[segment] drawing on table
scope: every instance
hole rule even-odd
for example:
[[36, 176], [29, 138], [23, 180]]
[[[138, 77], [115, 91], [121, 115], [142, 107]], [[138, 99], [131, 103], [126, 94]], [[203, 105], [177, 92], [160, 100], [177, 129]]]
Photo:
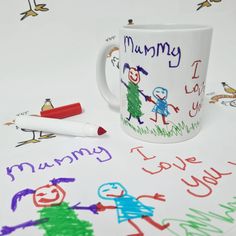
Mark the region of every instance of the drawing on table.
[[164, 224], [166, 222], [171, 222], [171, 228], [167, 229], [171, 234], [177, 236], [200, 235], [204, 236], [217, 235], [233, 235], [231, 234], [225, 234], [227, 233], [223, 228], [223, 224], [235, 224], [236, 216], [235, 218], [236, 206], [236, 197], [233, 197], [233, 200], [224, 203], [218, 204], [219, 208], [212, 211], [205, 211], [193, 208], [189, 208], [189, 213], [185, 215], [187, 219], [183, 219], [171, 218], [165, 219], [161, 222]]
[[14, 195], [12, 199], [11, 208], [13, 212], [17, 209], [19, 202], [21, 202], [23, 197], [25, 197], [29, 195], [33, 195], [33, 202], [36, 207], [42, 207], [38, 212], [40, 214], [40, 218], [36, 220], [30, 220], [14, 226], [3, 226], [0, 230], [0, 235], [7, 235], [17, 230], [22, 230], [29, 227], [36, 226], [40, 229], [44, 230], [45, 232], [44, 236], [58, 235], [65, 236], [89, 236], [93, 235], [93, 231], [92, 224], [85, 220], [81, 220], [78, 218], [75, 210], [86, 210], [90, 211], [94, 214], [98, 214], [96, 203], [89, 206], [80, 206], [80, 202], [73, 206], [69, 206], [69, 203], [63, 201], [66, 194], [65, 190], [58, 184], [65, 183], [70, 183], [76, 180], [73, 178], [55, 178], [50, 181], [51, 183], [38, 188], [36, 190], [27, 188], [18, 192]]
[[178, 155], [173, 161], [160, 160], [156, 155], [151, 155], [147, 156], [143, 150], [143, 146], [138, 146], [136, 147], [132, 147], [130, 151], [134, 155], [141, 157], [145, 163], [143, 163], [143, 167], [141, 169], [146, 173], [153, 176], [158, 175], [164, 172], [178, 171], [185, 172], [191, 166], [197, 165], [198, 171], [199, 173], [196, 175], [192, 174], [188, 176], [182, 177], [181, 175], [180, 181], [184, 184], [186, 188], [186, 192], [192, 197], [200, 198], [204, 198], [208, 197], [213, 194], [215, 188], [219, 186], [221, 179], [231, 176], [234, 172], [229, 169], [229, 165], [236, 165], [233, 161], [228, 161], [225, 167], [220, 170], [213, 167], [205, 168], [201, 171], [200, 167], [204, 163], [194, 156], [188, 156], [186, 159]]
[[[217, 103], [219, 100], [224, 99], [228, 99], [226, 100], [221, 101], [221, 105], [222, 104], [226, 106], [236, 107], [236, 89], [230, 86], [225, 82], [220, 83], [222, 84], [223, 88], [226, 93], [227, 94], [221, 94], [215, 95], [211, 97], [209, 103], [213, 103], [211, 104]], [[228, 100], [229, 99], [231, 100]]]
[[211, 7], [212, 5], [212, 3], [218, 3], [222, 1], [223, 0], [206, 0], [200, 3], [198, 3], [198, 7], [197, 10], [199, 10], [206, 7]]
[[148, 102], [149, 101], [155, 104], [155, 105], [152, 110], [153, 113], [154, 111], [155, 116], [154, 118], [150, 118], [150, 120], [154, 121], [156, 124], [157, 120], [157, 116], [159, 113], [162, 117], [162, 121], [164, 125], [168, 125], [170, 123], [166, 121], [166, 118], [170, 113], [168, 109], [168, 106], [171, 106], [177, 114], [179, 112], [179, 108], [175, 106], [172, 104], [168, 104], [166, 98], [167, 100], [168, 94], [168, 90], [162, 87], [156, 87], [153, 91], [153, 96], [155, 97], [156, 101], [155, 101], [151, 98], [148, 99]]
[[[45, 134], [41, 131], [38, 131], [26, 129], [20, 129], [21, 131], [26, 132], [31, 134], [31, 138], [23, 141], [17, 142], [19, 143], [15, 146], [18, 147], [28, 144], [32, 144], [40, 142], [45, 139], [49, 139], [54, 138], [57, 136], [54, 134]], [[44, 103], [42, 107], [41, 106], [41, 111], [45, 111], [51, 109], [55, 108], [54, 107], [51, 101], [51, 99], [47, 98]], [[15, 124], [14, 121], [9, 121], [11, 122], [7, 122], [3, 125], [11, 125]], [[18, 114], [21, 115], [27, 115], [29, 113], [27, 111], [27, 114], [25, 113]], [[18, 127], [15, 128], [19, 129]], [[39, 137], [36, 137], [37, 136]]]
[[49, 10], [46, 6], [46, 4], [38, 4], [37, 5], [36, 0], [27, 0], [29, 5], [29, 10], [28, 10], [20, 14], [23, 15], [21, 19], [22, 20], [23, 20], [28, 17], [30, 16], [34, 17], [38, 15], [39, 14], [35, 12], [41, 11], [44, 12]]
[[142, 219], [144, 220], [159, 230], [164, 230], [169, 227], [169, 223], [164, 224], [162, 225], [155, 221], [151, 218], [154, 214], [154, 207], [148, 206], [143, 204], [140, 200], [142, 198], [149, 198], [161, 201], [165, 201], [165, 196], [157, 193], [153, 195], [142, 195], [136, 198], [131, 195], [129, 195], [127, 190], [121, 183], [117, 182], [106, 183], [101, 185], [98, 190], [98, 195], [101, 199], [106, 200], [112, 200], [115, 202], [115, 206], [106, 206], [101, 203], [97, 203], [97, 208], [98, 212], [104, 211], [110, 209], [115, 209], [117, 213], [118, 223], [127, 221], [137, 232], [132, 235], [140, 235], [140, 236], [144, 235], [142, 231], [139, 227], [133, 220], [138, 219]]
[[42, 172], [43, 171], [52, 171], [53, 168], [62, 167], [64, 167], [64, 165], [73, 164], [73, 165], [81, 161], [81, 159], [87, 159], [89, 160], [94, 159], [99, 163], [105, 163], [108, 161], [112, 160], [112, 156], [110, 152], [105, 148], [101, 146], [96, 146], [98, 147], [93, 147], [90, 149], [83, 147], [76, 149], [67, 154], [65, 154], [61, 157], [59, 157], [55, 158], [55, 156], [51, 159], [46, 162], [37, 163], [27, 162], [22, 162], [6, 167], [6, 174], [11, 178], [11, 182], [16, 180], [16, 176], [15, 176], [18, 172], [18, 170], [20, 174], [24, 174], [25, 171], [30, 171], [31, 174], [34, 174], [38, 172], [38, 171]]
[[151, 98], [150, 97], [144, 94], [142, 90], [139, 89], [139, 84], [141, 80], [140, 72], [147, 77], [148, 73], [145, 69], [140, 66], [132, 67], [127, 63], [125, 63], [123, 67], [123, 75], [128, 68], [128, 79], [129, 81], [127, 85], [121, 78], [121, 83], [126, 87], [128, 91], [127, 96], [127, 108], [129, 115], [129, 117], [125, 118], [129, 121], [130, 121], [132, 117], [137, 119], [139, 124], [143, 124], [145, 122], [141, 120], [141, 116], [145, 115], [144, 114], [141, 110], [142, 105], [142, 101], [140, 99], [140, 94], [144, 97], [145, 101], [149, 101], [147, 100]]

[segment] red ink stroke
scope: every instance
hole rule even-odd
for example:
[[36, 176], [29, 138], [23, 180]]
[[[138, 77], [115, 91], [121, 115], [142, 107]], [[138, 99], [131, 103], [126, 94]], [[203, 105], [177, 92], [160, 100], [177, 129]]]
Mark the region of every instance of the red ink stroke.
[[165, 162], [159, 162], [157, 167], [158, 169], [152, 171], [147, 169], [143, 167], [142, 170], [152, 175], [157, 174], [163, 171], [163, 170], [167, 170], [172, 168], [173, 167], [174, 167], [179, 170], [184, 171], [186, 170], [187, 166], [187, 164], [198, 164], [203, 162], [196, 159], [196, 157], [189, 157], [185, 159], [184, 159], [180, 157], [176, 156], [176, 158], [178, 162], [170, 164], [171, 163]]
[[201, 103], [197, 102], [195, 103], [194, 101], [192, 104], [192, 110], [189, 111], [189, 115], [191, 118], [196, 116], [200, 111], [202, 107]]
[[192, 79], [198, 79], [199, 78], [199, 74], [197, 77], [196, 74], [196, 73], [198, 65], [201, 61], [202, 60], [197, 60], [193, 62], [192, 67], [195, 66], [194, 71], [194, 76], [193, 74]]
[[140, 198], [149, 198], [161, 201], [166, 201], [165, 196], [161, 194], [155, 193], [157, 194], [152, 195], [154, 196], [150, 195], [140, 195], [138, 198], [137, 196], [138, 201]]
[[[212, 194], [213, 191], [210, 185], [214, 185], [217, 186], [218, 184], [218, 180], [222, 178], [223, 176], [232, 174], [232, 172], [225, 172], [225, 173], [217, 171], [215, 168], [210, 168], [210, 169], [213, 173], [208, 172], [210, 171], [204, 170], [204, 173], [207, 174], [203, 176], [201, 180], [200, 178], [193, 176], [191, 176], [193, 183], [187, 182], [185, 179], [181, 178], [181, 181], [190, 187], [195, 188], [195, 191], [190, 190], [192, 189], [187, 189], [187, 192], [192, 196], [201, 198], [206, 197]], [[204, 187], [205, 189], [205, 193], [197, 193], [198, 187]]]
[[46, 207], [54, 205], [60, 205], [63, 201], [65, 197], [65, 192], [60, 186], [56, 185], [51, 185], [49, 184], [38, 188], [34, 194], [33, 197], [33, 201], [35, 206], [38, 207]]
[[120, 194], [108, 194], [105, 196], [112, 197], [118, 198], [123, 196], [124, 195], [124, 191], [122, 190]]
[[236, 163], [234, 162], [228, 161], [228, 163], [232, 165], [236, 165]]
[[147, 160], [153, 159], [157, 157], [156, 156], [148, 157], [145, 155], [144, 154], [144, 153], [140, 151], [140, 148], [144, 148], [142, 146], [139, 146], [131, 148], [130, 153], [133, 153], [134, 150], [138, 150], [136, 151], [143, 157], [144, 161]]

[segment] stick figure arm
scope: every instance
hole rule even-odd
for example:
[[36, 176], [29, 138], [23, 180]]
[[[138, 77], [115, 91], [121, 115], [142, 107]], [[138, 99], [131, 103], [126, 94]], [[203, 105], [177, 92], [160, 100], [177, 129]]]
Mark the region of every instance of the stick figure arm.
[[13, 226], [3, 226], [0, 230], [0, 236], [12, 234], [11, 233], [18, 229], [24, 229], [28, 227], [34, 226], [44, 223], [48, 221], [48, 218], [43, 218], [45, 219], [41, 219], [33, 221], [34, 220], [27, 221], [23, 223]]
[[152, 100], [151, 96], [147, 95], [146, 96], [143, 92], [143, 90], [138, 90], [140, 94], [144, 97], [145, 101], [147, 101], [151, 102], [155, 104], [155, 101]]
[[93, 204], [89, 206], [79, 206], [80, 204], [80, 202], [71, 207], [69, 208], [76, 210], [86, 210], [90, 211], [95, 214], [99, 214], [98, 213], [97, 205], [95, 204]]
[[162, 201], [165, 201], [165, 198], [164, 197], [166, 196], [156, 193], [153, 195], [141, 195], [138, 197], [137, 198], [138, 201], [140, 198], [149, 198]]
[[174, 104], [168, 104], [168, 106], [171, 106], [174, 110], [177, 114], [179, 111], [179, 107], [177, 106], [172, 105]]
[[105, 206], [100, 202], [96, 204], [97, 208], [97, 211], [104, 211], [110, 209], [112, 210], [118, 208], [115, 206]]
[[129, 87], [121, 78], [121, 82], [128, 90], [129, 88]]

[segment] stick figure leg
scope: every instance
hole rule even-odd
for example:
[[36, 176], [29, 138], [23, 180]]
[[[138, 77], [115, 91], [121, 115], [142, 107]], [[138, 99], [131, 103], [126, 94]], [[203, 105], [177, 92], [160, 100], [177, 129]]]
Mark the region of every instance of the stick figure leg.
[[155, 113], [155, 118], [151, 118], [149, 119], [155, 122], [157, 122], [157, 113]]
[[139, 124], [143, 124], [144, 122], [140, 120], [140, 117], [137, 117]]
[[168, 125], [170, 123], [166, 121], [166, 116], [162, 115], [163, 124]]
[[37, 5], [36, 0], [34, 0], [35, 10], [38, 11], [48, 11], [49, 9], [45, 7], [47, 5], [45, 4], [38, 4]]
[[27, 17], [32, 16], [34, 16], [32, 17], [39, 15], [34, 11], [32, 10], [32, 6], [30, 0], [28, 0], [29, 5], [30, 9], [29, 10], [22, 13], [20, 14], [24, 16], [20, 19], [23, 20]]
[[131, 118], [131, 112], [128, 118], [126, 118], [129, 122]]
[[131, 234], [127, 236], [144, 236], [143, 232], [141, 231], [137, 224], [136, 225], [133, 221], [129, 220], [128, 221], [137, 231], [137, 233], [135, 234]]
[[142, 219], [143, 219], [148, 222], [148, 223], [152, 225], [156, 228], [160, 230], [163, 230], [167, 228], [167, 226], [168, 228], [170, 224], [169, 223], [162, 225], [161, 225], [153, 220], [148, 216], [143, 216]]

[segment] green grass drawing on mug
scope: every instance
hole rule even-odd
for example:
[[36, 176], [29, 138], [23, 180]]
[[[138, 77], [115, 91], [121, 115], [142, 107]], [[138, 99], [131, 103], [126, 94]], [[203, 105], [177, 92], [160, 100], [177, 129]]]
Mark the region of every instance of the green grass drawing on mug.
[[121, 115], [121, 119], [124, 125], [129, 127], [135, 132], [141, 135], [146, 135], [151, 134], [155, 136], [160, 136], [169, 138], [175, 136], [183, 136], [186, 132], [189, 133], [194, 130], [195, 130], [199, 127], [200, 123], [199, 121], [196, 122], [189, 125], [185, 124], [185, 122], [183, 121], [176, 124], [172, 123], [171, 127], [172, 128], [168, 129], [169, 126], [163, 127], [158, 126], [160, 125], [155, 125], [154, 128], [151, 128], [147, 126], [143, 126], [135, 125], [131, 124], [127, 119], [124, 119]]

